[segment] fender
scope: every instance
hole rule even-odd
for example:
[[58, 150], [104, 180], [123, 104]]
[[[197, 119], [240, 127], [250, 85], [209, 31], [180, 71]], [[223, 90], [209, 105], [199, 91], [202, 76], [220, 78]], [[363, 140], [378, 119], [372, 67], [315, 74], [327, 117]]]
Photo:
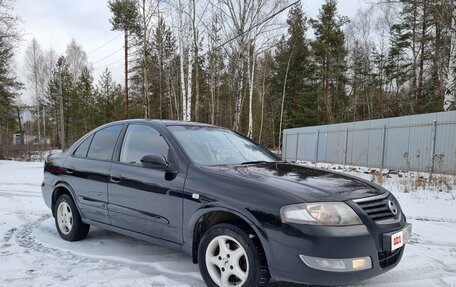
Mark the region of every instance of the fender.
[[69, 184], [62, 180], [58, 180], [60, 181], [57, 181], [52, 192], [51, 198], [52, 210], [53, 213], [53, 206], [54, 202], [53, 201], [54, 195], [57, 189], [61, 187], [62, 187], [69, 191], [71, 195], [81, 217], [85, 218], [85, 216], [81, 213], [78, 200], [77, 199], [76, 194]]
[[192, 236], [186, 240], [184, 238], [184, 243], [183, 250], [189, 254], [193, 255], [194, 245], [193, 247], [193, 242], [196, 226], [197, 224], [203, 216], [211, 212], [220, 211], [230, 213], [237, 216], [242, 219], [254, 230], [258, 237], [261, 243], [267, 259], [271, 257], [271, 251], [268, 244], [269, 240], [268, 236], [266, 232], [259, 221], [247, 210], [242, 211], [235, 207], [219, 202], [212, 202], [206, 204], [202, 206], [196, 211], [194, 213], [190, 219], [187, 226], [187, 234]]

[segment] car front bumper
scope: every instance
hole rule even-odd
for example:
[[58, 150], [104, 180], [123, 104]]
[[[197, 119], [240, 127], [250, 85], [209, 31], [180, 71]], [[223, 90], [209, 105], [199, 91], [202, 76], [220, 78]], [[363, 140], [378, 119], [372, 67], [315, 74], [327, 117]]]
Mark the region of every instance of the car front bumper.
[[[302, 226], [290, 225], [281, 230], [267, 229], [270, 246], [268, 260], [269, 269], [273, 280], [320, 285], [335, 285], [355, 283], [381, 274], [395, 267], [399, 262], [403, 254], [405, 245], [391, 252], [389, 235], [401, 230], [406, 230], [404, 240], [410, 237], [411, 226], [405, 222], [399, 223], [387, 232], [383, 229], [372, 230], [371, 226], [361, 225], [340, 227]], [[343, 264], [351, 268], [341, 268]]]

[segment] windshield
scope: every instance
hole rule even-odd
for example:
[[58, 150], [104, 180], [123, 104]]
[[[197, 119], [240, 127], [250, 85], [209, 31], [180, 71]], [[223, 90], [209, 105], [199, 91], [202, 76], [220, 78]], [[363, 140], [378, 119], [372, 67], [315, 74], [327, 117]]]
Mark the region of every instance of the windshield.
[[183, 148], [192, 161], [198, 164], [205, 165], [235, 165], [253, 162], [275, 162], [280, 159], [265, 148], [236, 133], [225, 129], [214, 127], [188, 126], [170, 126], [169, 129], [174, 135], [180, 143]]

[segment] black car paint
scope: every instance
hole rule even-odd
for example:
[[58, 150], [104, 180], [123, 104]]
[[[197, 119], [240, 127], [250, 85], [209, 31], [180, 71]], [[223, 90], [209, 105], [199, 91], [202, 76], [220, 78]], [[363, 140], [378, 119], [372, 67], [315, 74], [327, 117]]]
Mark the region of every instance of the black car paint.
[[[204, 124], [146, 120], [128, 120], [105, 125], [89, 133], [62, 154], [50, 156], [45, 165], [45, 177], [44, 188], [54, 191], [59, 187], [64, 187], [70, 191], [81, 213], [84, 222], [146, 240], [192, 254], [195, 261], [194, 232], [198, 223], [205, 214], [216, 211], [228, 212], [237, 216], [249, 224], [255, 232], [263, 246], [272, 278], [278, 280], [317, 284], [334, 284], [351, 283], [380, 274], [395, 266], [399, 260], [387, 268], [381, 268], [378, 263], [378, 253], [384, 250], [381, 234], [401, 229], [406, 222], [401, 210], [397, 220], [389, 224], [380, 224], [371, 220], [352, 200], [388, 193], [385, 189], [364, 180], [330, 171], [296, 165], [284, 162], [251, 164], [247, 165], [203, 167], [193, 164], [188, 158], [179, 143], [166, 128], [171, 125], [192, 125], [209, 126]], [[170, 146], [172, 172], [158, 169], [147, 169], [118, 162], [122, 139], [129, 124], [149, 125], [157, 130]], [[364, 225], [340, 227], [316, 226], [282, 223], [279, 208], [290, 204], [316, 201], [344, 201], [356, 211]], [[114, 124], [120, 124], [124, 126], [119, 136], [111, 162], [77, 158], [71, 155], [83, 140], [97, 131]], [[362, 256], [371, 256], [374, 269], [347, 273], [332, 273], [311, 269], [300, 260], [298, 254], [331, 258], [340, 258]], [[400, 250], [401, 257], [405, 247]]]

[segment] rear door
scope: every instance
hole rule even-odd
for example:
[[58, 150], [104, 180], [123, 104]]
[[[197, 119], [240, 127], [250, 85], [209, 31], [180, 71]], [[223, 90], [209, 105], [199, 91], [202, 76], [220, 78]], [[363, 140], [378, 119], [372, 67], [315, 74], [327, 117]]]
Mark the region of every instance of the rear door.
[[173, 154], [167, 142], [158, 131], [149, 125], [137, 124], [130, 124], [125, 133], [118, 158], [111, 166], [110, 175], [111, 180], [108, 185], [109, 202], [108, 207], [112, 225], [147, 235], [178, 243], [182, 243], [182, 203], [183, 185], [185, 174], [181, 173], [171, 174], [162, 169], [156, 169], [142, 166], [140, 159], [147, 154], [163, 154], [170, 164], [174, 163]]
[[110, 166], [116, 143], [123, 125], [115, 125], [100, 130], [83, 141], [71, 156], [65, 162], [66, 173], [65, 180], [71, 187], [74, 190], [80, 211], [84, 217], [98, 222], [110, 224], [107, 207], [108, 200], [107, 187]]

